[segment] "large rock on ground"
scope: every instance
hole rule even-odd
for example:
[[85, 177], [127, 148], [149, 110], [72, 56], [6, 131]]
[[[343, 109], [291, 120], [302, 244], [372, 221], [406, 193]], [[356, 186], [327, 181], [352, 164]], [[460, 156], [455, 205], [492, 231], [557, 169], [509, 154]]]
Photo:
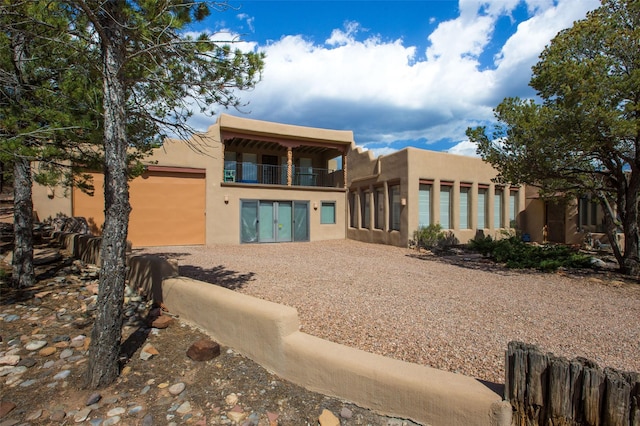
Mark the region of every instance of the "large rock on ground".
[[212, 340], [210, 339], [204, 338], [195, 342], [187, 351], [187, 356], [195, 361], [207, 361], [212, 359], [220, 355], [220, 345]]

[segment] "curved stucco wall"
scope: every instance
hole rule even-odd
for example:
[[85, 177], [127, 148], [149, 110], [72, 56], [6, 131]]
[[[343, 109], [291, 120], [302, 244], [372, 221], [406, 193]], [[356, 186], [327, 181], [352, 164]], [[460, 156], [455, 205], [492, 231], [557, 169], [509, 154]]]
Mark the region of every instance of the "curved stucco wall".
[[252, 359], [280, 377], [314, 391], [344, 399], [386, 415], [409, 418], [425, 425], [509, 425], [511, 421], [511, 405], [502, 401], [500, 396], [478, 381], [469, 377], [392, 359], [340, 345], [300, 332], [297, 311], [293, 308], [258, 299], [207, 283], [179, 277], [164, 280], [162, 290], [163, 302], [172, 313], [178, 314], [181, 318], [202, 328], [223, 345], [231, 347]]

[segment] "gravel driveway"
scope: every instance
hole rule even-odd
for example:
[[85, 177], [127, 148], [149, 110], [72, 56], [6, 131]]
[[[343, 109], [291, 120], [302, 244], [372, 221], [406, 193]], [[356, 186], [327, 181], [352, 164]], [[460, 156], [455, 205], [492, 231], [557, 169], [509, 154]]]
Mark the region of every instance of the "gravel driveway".
[[266, 244], [202, 247], [169, 247], [144, 249], [149, 253], [159, 253], [179, 260], [180, 274], [231, 288], [239, 292], [297, 308], [303, 331], [321, 338], [382, 355], [500, 383], [504, 383], [504, 352], [509, 341], [516, 340], [537, 344], [544, 350], [570, 358], [581, 356], [618, 369], [640, 371], [640, 283], [620, 281], [605, 274], [575, 275], [510, 271], [494, 267], [478, 257], [461, 255], [449, 262], [402, 248], [343, 240], [305, 243]]

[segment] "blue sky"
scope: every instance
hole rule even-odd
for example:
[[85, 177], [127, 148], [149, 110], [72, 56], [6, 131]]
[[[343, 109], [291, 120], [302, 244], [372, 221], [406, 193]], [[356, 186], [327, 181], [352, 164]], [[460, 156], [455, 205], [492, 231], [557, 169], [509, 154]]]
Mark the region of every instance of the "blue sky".
[[[342, 1], [259, 1], [229, 0], [233, 8], [214, 13], [193, 31], [209, 31], [215, 39], [241, 38], [240, 49], [265, 52], [266, 56], [263, 78], [253, 91], [240, 93], [241, 99], [248, 104], [239, 112], [233, 110], [219, 111], [250, 118], [299, 125], [353, 131], [356, 144], [379, 154], [386, 154], [408, 146], [475, 156], [475, 148], [464, 135], [467, 127], [492, 123], [494, 106], [508, 96], [532, 97], [536, 94], [528, 87], [532, 67], [543, 49], [557, 33], [599, 6], [598, 0], [578, 0]], [[192, 121], [194, 127], [204, 131], [212, 122], [212, 118], [195, 115]]]

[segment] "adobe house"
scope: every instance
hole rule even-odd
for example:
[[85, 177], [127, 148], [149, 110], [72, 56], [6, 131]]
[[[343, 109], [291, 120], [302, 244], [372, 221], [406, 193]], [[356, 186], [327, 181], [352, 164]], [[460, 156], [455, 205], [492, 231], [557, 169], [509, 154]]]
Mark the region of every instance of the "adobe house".
[[[168, 140], [148, 158], [145, 173], [130, 182], [131, 213], [128, 238], [134, 246], [202, 245], [351, 239], [406, 247], [419, 226], [438, 223], [462, 244], [478, 234], [499, 237], [504, 229], [527, 228], [524, 220], [525, 196], [523, 188], [516, 186], [500, 186], [491, 181], [498, 174], [490, 165], [477, 158], [410, 148], [374, 159], [373, 152], [356, 149], [352, 132], [303, 127], [236, 117], [224, 114], [204, 133], [193, 136], [189, 141]], [[40, 220], [61, 214], [85, 217], [97, 234], [104, 222], [102, 187], [103, 176], [98, 172], [93, 174], [95, 194], [91, 197], [76, 189], [50, 188], [33, 185], [34, 208]]]
[[[131, 211], [128, 238], [134, 246], [201, 245], [344, 239], [346, 226], [346, 167], [338, 169], [338, 164], [346, 164], [345, 157], [353, 142], [352, 132], [294, 126], [235, 117], [223, 114], [205, 133], [194, 136], [190, 141], [168, 140], [146, 160], [148, 165], [144, 174], [130, 182]], [[91, 197], [76, 189], [50, 188], [34, 185], [33, 191], [34, 209], [39, 218], [55, 217], [57, 213], [85, 217], [96, 233], [104, 223], [103, 191], [103, 174], [92, 172], [96, 194]]]
[[478, 158], [424, 150], [409, 147], [394, 153], [375, 158], [370, 151], [362, 151], [359, 147], [348, 154], [349, 171], [348, 180], [348, 224], [347, 237], [356, 240], [400, 246], [407, 246], [418, 227], [439, 223], [445, 231], [451, 231], [459, 243], [466, 243], [478, 234], [500, 238], [503, 230], [523, 229], [526, 225], [524, 221], [525, 193], [522, 187], [498, 185], [491, 180], [498, 174], [492, 166]]

